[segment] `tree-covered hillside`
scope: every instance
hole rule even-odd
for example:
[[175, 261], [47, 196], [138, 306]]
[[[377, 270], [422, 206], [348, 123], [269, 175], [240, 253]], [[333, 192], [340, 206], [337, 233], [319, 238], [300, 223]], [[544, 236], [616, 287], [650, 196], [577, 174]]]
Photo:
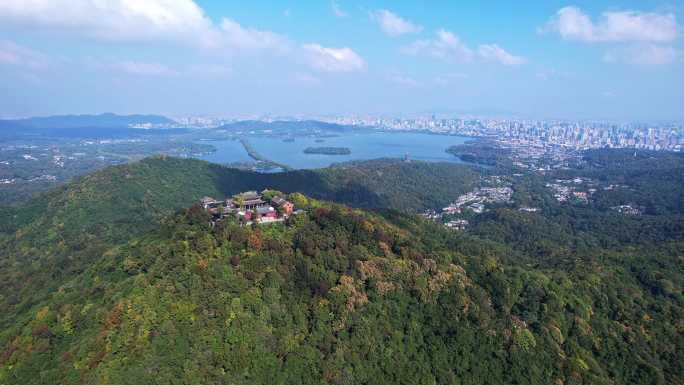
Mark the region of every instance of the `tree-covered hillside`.
[[[341, 165], [330, 169], [274, 174], [258, 174], [230, 169], [200, 161], [158, 157], [88, 175], [20, 206], [0, 210], [0, 384], [427, 384], [647, 384], [668, 385], [684, 383], [684, 221], [681, 210], [681, 157], [626, 159], [624, 154], [588, 154], [584, 169], [509, 177], [514, 192], [512, 203], [495, 205], [473, 217], [467, 231], [455, 232], [413, 215], [417, 210], [440, 207], [500, 171], [483, 171], [483, 178], [470, 168], [454, 165], [376, 161]], [[278, 225], [243, 227], [229, 221], [212, 228], [203, 210], [194, 204], [201, 196], [227, 197], [237, 192], [270, 188], [298, 194], [293, 200], [307, 212]], [[547, 183], [574, 177], [591, 178], [597, 189], [590, 202], [557, 202]], [[624, 215], [611, 206], [629, 203], [644, 210], [642, 215]], [[606, 191], [601, 187], [619, 183], [625, 186]], [[520, 206], [534, 206], [538, 212], [520, 211]]]
[[[343, 384], [675, 384], [684, 381], [681, 362], [683, 305], [681, 279], [666, 270], [682, 264], [675, 258], [659, 258], [657, 263], [635, 259], [627, 254], [610, 254], [563, 269], [537, 269], [505, 258], [506, 248], [471, 236], [450, 232], [411, 216], [388, 212], [383, 216], [309, 200], [302, 205], [308, 212], [281, 225], [247, 228], [228, 222], [212, 229], [202, 209], [196, 206], [166, 221], [161, 229], [104, 252], [87, 269], [64, 280], [47, 298], [22, 311], [0, 334], [0, 383], [7, 384]], [[665, 289], [656, 292], [644, 282], [652, 278], [670, 282]]]
[[123, 224], [136, 226], [136, 232], [155, 227], [158, 219], [191, 204], [205, 195], [221, 198], [230, 196], [240, 191], [273, 188], [287, 192], [301, 192], [313, 197], [345, 203], [356, 207], [371, 208], [392, 208], [403, 211], [415, 212], [446, 203], [455, 196], [468, 190], [477, 180], [478, 174], [468, 167], [452, 164], [406, 163], [394, 160], [380, 160], [345, 164], [335, 167], [317, 170], [303, 170], [284, 173], [268, 174], [237, 170], [198, 160], [167, 157], [153, 157], [141, 161], [113, 167], [79, 178], [68, 184], [36, 197], [17, 208], [2, 208], [16, 215], [2, 217], [1, 228], [6, 233], [35, 224], [41, 227], [60, 224], [71, 233], [67, 238], [72, 239], [79, 235], [87, 238], [86, 230], [97, 238], [120, 239], [131, 230]]
[[[162, 157], [155, 157], [138, 162], [108, 168], [81, 178], [35, 198], [17, 208], [4, 208], [0, 220], [0, 312], [0, 325], [12, 323], [14, 310], [29, 308], [36, 300], [34, 293], [43, 293], [43, 288], [56, 289], [63, 278], [81, 272], [110, 247], [157, 228], [160, 220], [208, 195], [218, 198], [228, 197], [241, 191], [273, 188], [287, 192], [303, 192], [310, 196], [347, 203], [360, 207], [391, 208], [412, 211], [447, 202], [453, 196], [463, 192], [476, 180], [476, 174], [466, 167], [446, 164], [406, 163], [395, 161], [374, 161], [341, 168], [274, 174], [262, 174], [232, 169], [201, 161]], [[434, 186], [429, 189], [421, 188], [425, 185]]]

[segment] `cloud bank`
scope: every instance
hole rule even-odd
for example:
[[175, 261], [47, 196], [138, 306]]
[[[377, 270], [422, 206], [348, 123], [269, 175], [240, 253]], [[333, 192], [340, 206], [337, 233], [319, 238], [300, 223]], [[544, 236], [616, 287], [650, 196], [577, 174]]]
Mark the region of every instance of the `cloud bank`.
[[370, 13], [371, 19], [378, 23], [381, 29], [387, 36], [394, 37], [410, 34], [415, 34], [419, 33], [423, 30], [422, 26], [413, 23], [400, 17], [394, 13], [388, 10], [382, 9]]
[[400, 52], [410, 55], [418, 55], [425, 54], [438, 59], [453, 61], [464, 63], [469, 63], [478, 61], [483, 62], [491, 62], [501, 64], [507, 66], [518, 66], [526, 63], [528, 60], [523, 57], [514, 55], [508, 52], [496, 44], [483, 44], [478, 46], [477, 49], [472, 49], [457, 36], [451, 32], [443, 29], [441, 29], [435, 32], [435, 37], [431, 39], [418, 40], [407, 46], [401, 48]]
[[595, 21], [578, 7], [569, 6], [560, 9], [547, 23], [540, 31], [557, 33], [563, 40], [591, 43], [611, 44], [616, 45], [605, 53], [603, 59], [607, 62], [623, 62], [632, 64], [651, 65], [660, 65], [672, 63], [678, 56], [677, 50], [671, 45], [678, 37], [678, 27], [675, 15], [671, 13], [639, 12], [635, 11], [611, 11], [603, 12], [599, 20]]
[[232, 20], [226, 18], [217, 26], [205, 15], [203, 10], [192, 0], [110, 0], [106, 1], [74, 0], [3, 0], [0, 4], [0, 21], [6, 24], [35, 29], [42, 29], [76, 34], [98, 40], [133, 42], [155, 42], [159, 41], [189, 44], [212, 48], [256, 49], [273, 48], [281, 49], [287, 39], [272, 32], [244, 27]]
[[316, 69], [329, 72], [348, 72], [363, 69], [365, 65], [364, 60], [356, 53], [351, 49], [347, 47], [339, 48], [330, 48], [324, 47], [318, 44], [305, 44], [302, 47], [308, 57], [310, 66]]
[[561, 9], [555, 15], [547, 24], [546, 28], [559, 34], [563, 39], [587, 42], [638, 42], [669, 43], [677, 38], [677, 23], [674, 15], [670, 13], [665, 14], [637, 12], [633, 11], [609, 12], [604, 12], [601, 19], [597, 22], [592, 21], [590, 17], [577, 7], [568, 6]]

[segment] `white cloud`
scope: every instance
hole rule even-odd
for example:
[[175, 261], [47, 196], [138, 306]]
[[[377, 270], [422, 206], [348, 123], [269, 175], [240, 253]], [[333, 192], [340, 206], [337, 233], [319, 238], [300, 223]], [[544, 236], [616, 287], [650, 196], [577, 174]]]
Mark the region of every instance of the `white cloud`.
[[434, 39], [419, 40], [407, 46], [403, 47], [400, 51], [405, 54], [414, 55], [425, 54], [439, 59], [467, 63], [476, 61], [493, 62], [509, 66], [515, 66], [523, 64], [527, 62], [525, 58], [518, 56], [512, 55], [496, 44], [487, 44], [479, 45], [476, 51], [472, 49], [457, 36], [451, 32], [441, 29], [437, 31]]
[[0, 64], [15, 66], [27, 70], [38, 70], [48, 68], [49, 58], [44, 54], [39, 52], [16, 44], [10, 41], [0, 41]]
[[209, 44], [213, 39], [215, 32], [210, 21], [204, 14], [201, 8], [191, 0], [120, 0], [100, 1], [78, 0], [3, 0], [0, 4], [0, 19], [3, 23], [20, 25], [31, 27], [64, 30], [72, 30], [80, 34], [98, 38], [117, 40], [158, 39], [185, 40]]
[[433, 39], [420, 40], [402, 48], [401, 52], [405, 54], [418, 55], [424, 53], [439, 59], [449, 59], [461, 62], [471, 62], [474, 58], [474, 52], [465, 44], [461, 41], [459, 37], [448, 31], [441, 29], [436, 32], [436, 37]]
[[205, 15], [203, 10], [192, 0], [109, 0], [105, 1], [83, 0], [1, 0], [0, 5], [0, 23], [34, 29], [44, 29], [71, 32], [79, 35], [102, 40], [121, 41], [161, 41], [190, 44], [214, 48], [261, 49], [277, 47], [282, 48], [285, 38], [272, 32], [243, 27], [235, 21], [225, 18], [218, 27]]
[[371, 13], [371, 18], [377, 22], [384, 33], [391, 37], [397, 37], [403, 35], [420, 33], [424, 27], [413, 23], [400, 17], [391, 11], [382, 9]]
[[618, 48], [609, 50], [603, 57], [603, 61], [610, 63], [616, 63], [620, 62], [641, 65], [663, 65], [672, 63], [678, 58], [678, 51], [672, 47], [666, 46], [661, 46], [653, 44], [644, 44]]
[[524, 58], [519, 56], [512, 55], [497, 45], [495, 44], [486, 44], [478, 46], [478, 54], [482, 59], [486, 61], [497, 62], [504, 65], [509, 66], [516, 66], [524, 64], [528, 61]]
[[604, 43], [613, 44], [613, 48], [609, 49], [603, 56], [604, 61], [614, 63], [618, 62], [645, 65], [660, 65], [672, 63], [678, 56], [677, 50], [670, 45], [678, 38], [678, 27], [675, 15], [671, 13], [652, 13], [632, 11], [611, 11], [603, 13], [601, 19], [595, 22], [579, 8], [570, 6], [560, 9], [541, 31], [550, 31], [558, 33], [562, 39], [590, 43]]
[[240, 49], [274, 49], [278, 51], [284, 51], [288, 50], [289, 42], [285, 37], [269, 31], [264, 31], [252, 28], [247, 28], [228, 18], [223, 18], [221, 25], [221, 29], [224, 33], [221, 35], [222, 41], [227, 46]]
[[344, 11], [336, 0], [331, 0], [331, 7], [333, 12], [336, 17], [343, 18], [348, 16], [348, 13]]
[[307, 44], [302, 47], [309, 59], [309, 63], [313, 68], [324, 71], [335, 72], [346, 72], [359, 70], [365, 67], [365, 62], [360, 56], [351, 49], [346, 47], [340, 48], [330, 48], [324, 47], [318, 44]]
[[590, 17], [577, 7], [568, 6], [559, 10], [553, 18], [549, 21], [544, 29], [556, 32], [564, 39], [587, 42], [642, 42], [667, 43], [675, 40], [677, 36], [677, 23], [674, 14], [668, 13], [648, 13], [632, 11], [618, 11], [604, 12], [601, 19], [597, 22], [592, 21]]

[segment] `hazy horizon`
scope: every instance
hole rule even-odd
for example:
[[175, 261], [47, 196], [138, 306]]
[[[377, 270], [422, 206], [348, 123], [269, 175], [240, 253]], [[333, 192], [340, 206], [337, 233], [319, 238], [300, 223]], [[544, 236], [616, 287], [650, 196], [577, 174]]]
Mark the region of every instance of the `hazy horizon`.
[[160, 116], [177, 121], [185, 119], [209, 119], [217, 121], [248, 121], [252, 120], [261, 121], [297, 121], [301, 120], [328, 121], [337, 118], [382, 119], [401, 119], [408, 120], [433, 118], [451, 120], [468, 119], [491, 120], [517, 120], [557, 122], [592, 123], [639, 124], [672, 124], [679, 125], [684, 124], [684, 117], [680, 119], [650, 119], [584, 118], [525, 116], [512, 113], [508, 114], [502, 113], [498, 114], [462, 111], [446, 112], [437, 113], [429, 111], [410, 113], [394, 113], [337, 114], [333, 113], [309, 114], [273, 114], [268, 112], [256, 114], [170, 114], [155, 112], [114, 112], [105, 110], [92, 112], [78, 113], [60, 113], [56, 114], [0, 116], [0, 120], [13, 121], [28, 119], [33, 119], [65, 117], [97, 117], [111, 114], [119, 117], [134, 116]]

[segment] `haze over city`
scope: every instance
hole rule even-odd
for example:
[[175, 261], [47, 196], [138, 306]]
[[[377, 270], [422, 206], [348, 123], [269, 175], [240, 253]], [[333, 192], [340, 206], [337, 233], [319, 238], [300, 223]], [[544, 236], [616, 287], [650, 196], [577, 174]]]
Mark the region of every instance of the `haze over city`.
[[157, 113], [172, 116], [203, 115], [237, 117], [269, 114], [302, 116], [371, 114], [393, 116], [421, 114], [468, 115], [659, 122], [684, 120], [684, 85], [681, 30], [682, 3], [674, 1], [550, 1], [540, 2], [496, 1], [485, 4], [457, 2], [359, 1], [342, 0], [310, 2], [281, 1], [239, 2], [176, 0], [107, 1], [3, 0], [0, 5], [0, 118], [75, 113]]

